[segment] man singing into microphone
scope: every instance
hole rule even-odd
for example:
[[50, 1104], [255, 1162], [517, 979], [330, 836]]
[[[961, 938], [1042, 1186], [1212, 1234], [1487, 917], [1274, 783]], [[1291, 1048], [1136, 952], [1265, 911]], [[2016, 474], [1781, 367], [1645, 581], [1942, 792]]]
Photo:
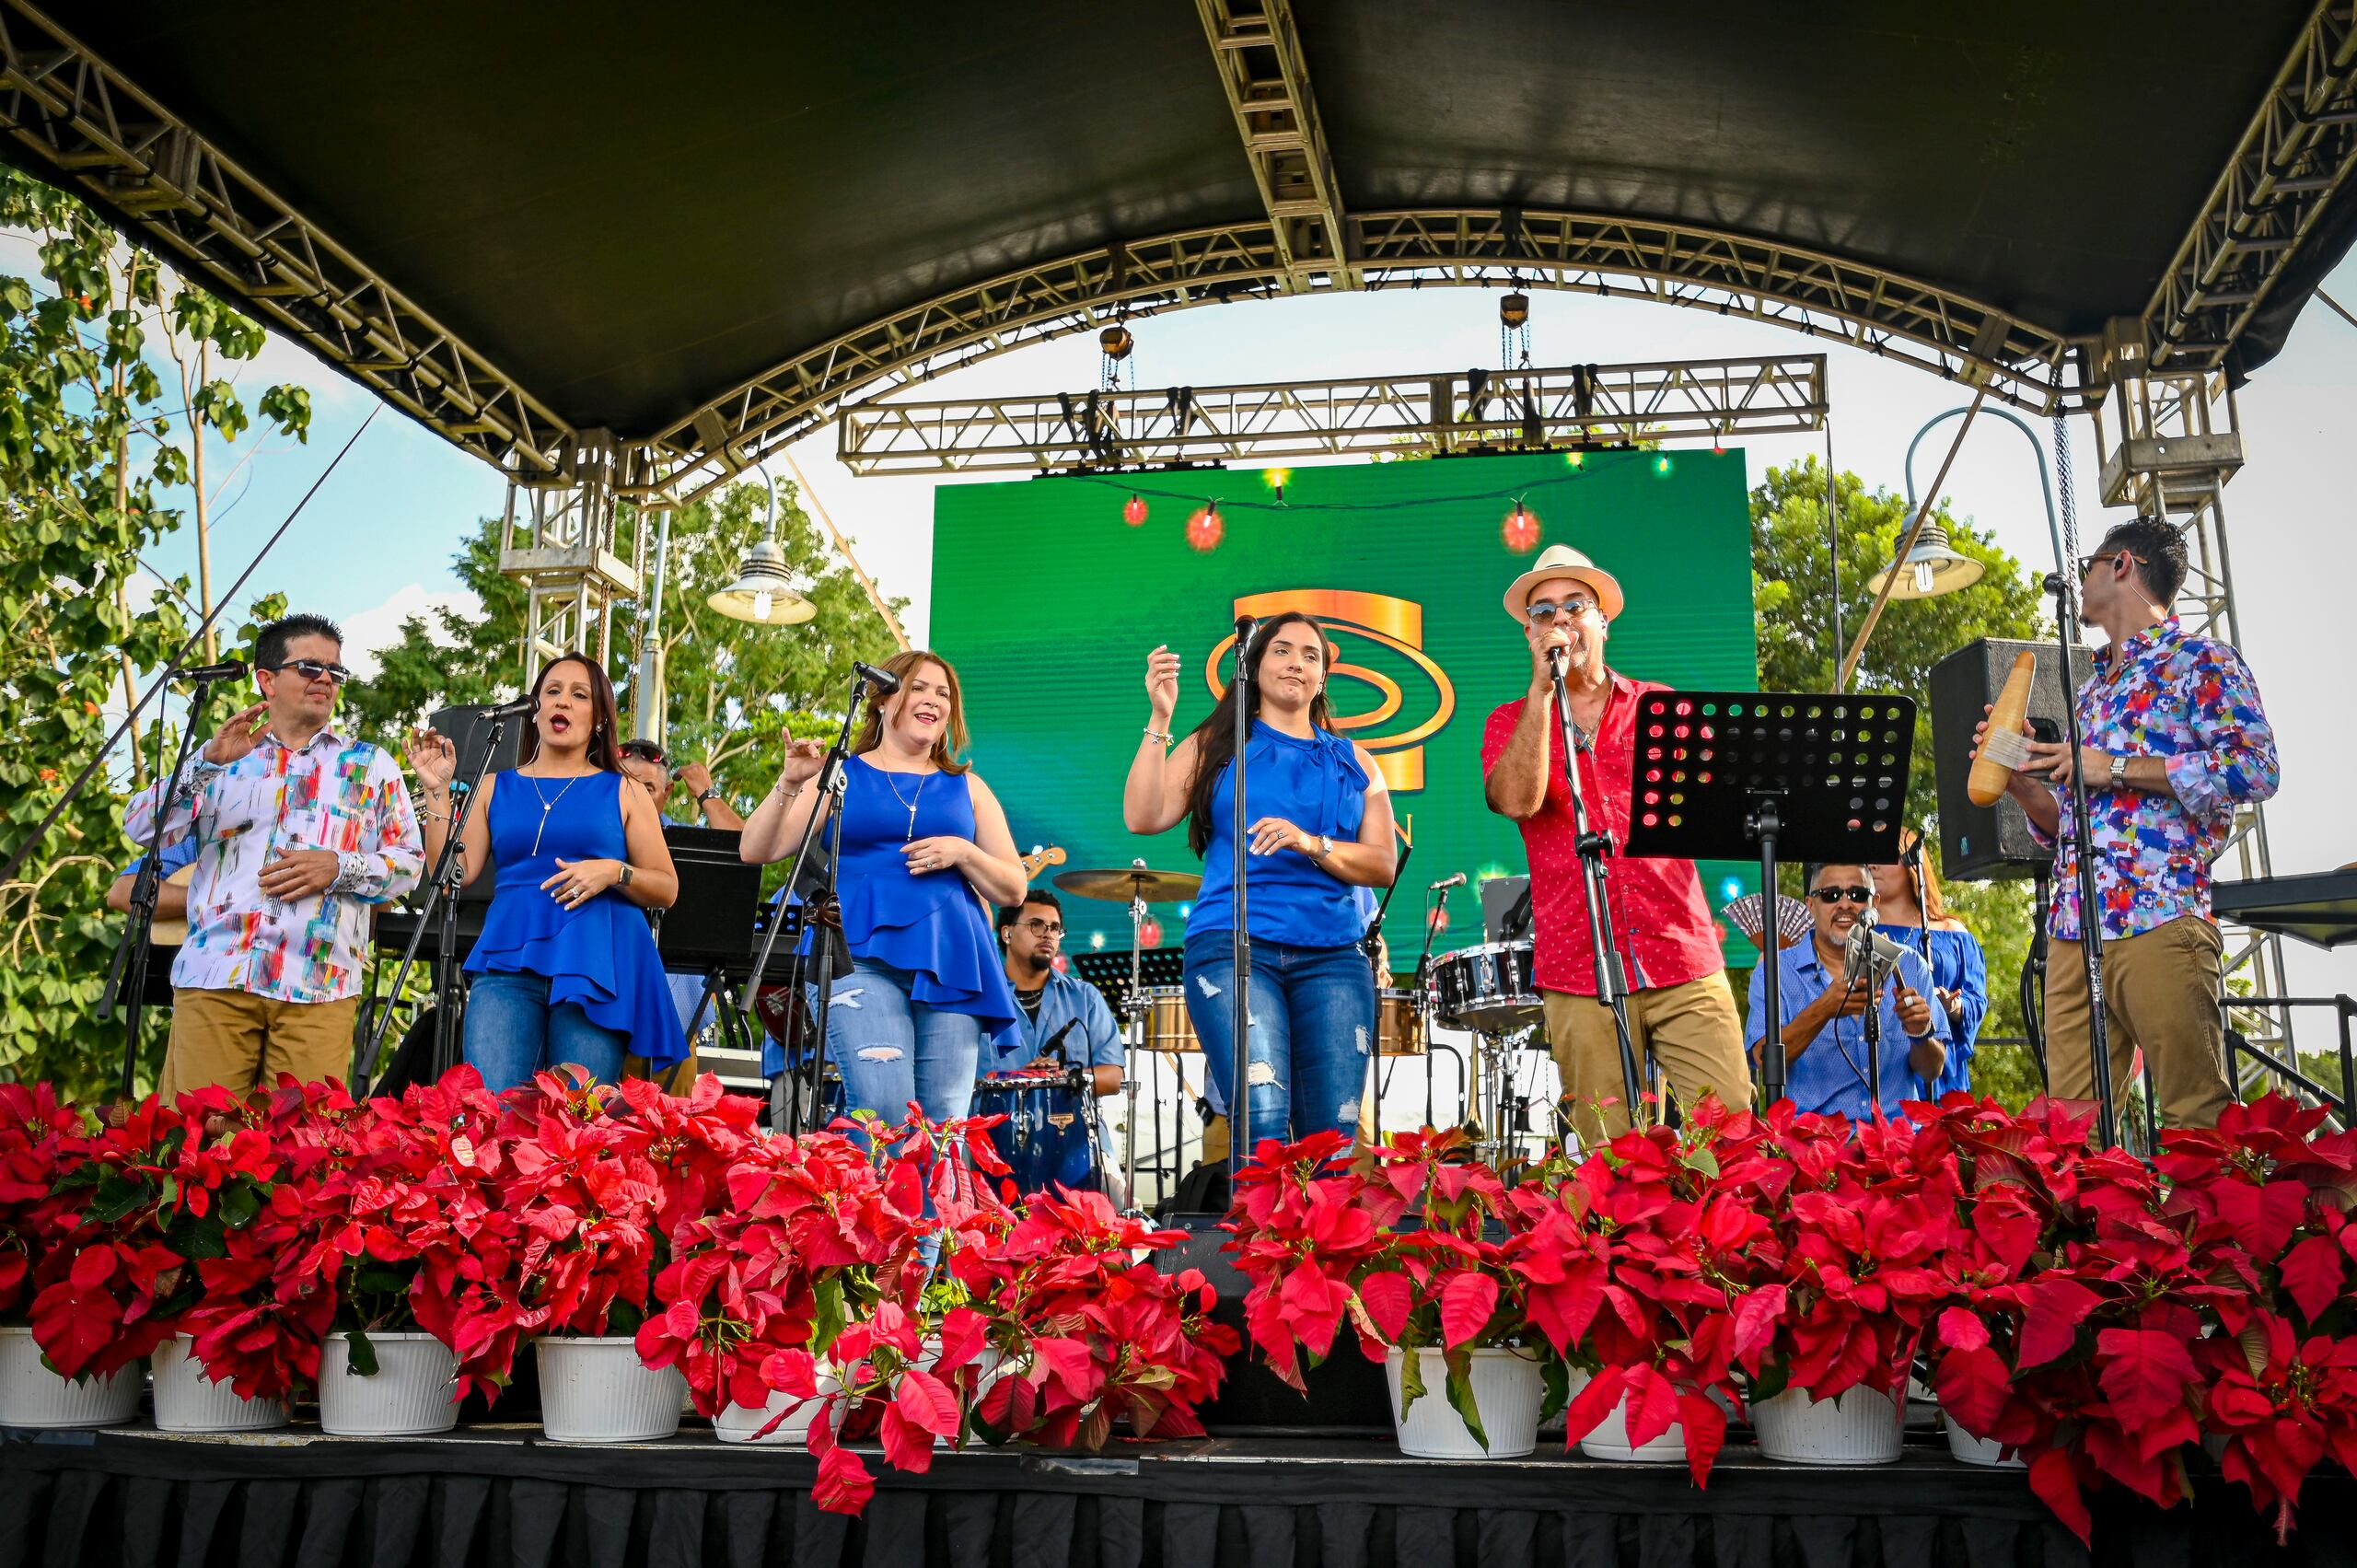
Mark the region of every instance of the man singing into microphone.
[[1706, 1090], [1740, 1104], [1750, 1091], [1734, 1002], [1697, 870], [1690, 860], [1624, 859], [1616, 853], [1630, 823], [1637, 707], [1642, 693], [1666, 689], [1608, 670], [1604, 657], [1608, 623], [1623, 610], [1623, 594], [1616, 580], [1575, 549], [1552, 544], [1505, 590], [1504, 609], [1524, 628], [1532, 662], [1526, 696], [1493, 710], [1484, 734], [1485, 794], [1490, 808], [1520, 823], [1528, 862], [1535, 923], [1535, 978], [1544, 1002], [1547, 1030], [1575, 1131], [1590, 1145], [1629, 1126], [1617, 1032], [1611, 1011], [1598, 1002], [1591, 935], [1570, 793], [1560, 761], [1550, 655], [1561, 659], [1580, 751], [1580, 780], [1592, 826], [1614, 843], [1607, 883], [1610, 919], [1625, 969], [1630, 1031], [1642, 1074], [1647, 1057], [1658, 1064], [1678, 1101], [1691, 1106]]
[[[1868, 1120], [1876, 1105], [1886, 1118], [1897, 1120], [1906, 1098], [1926, 1097], [1946, 1063], [1948, 1031], [1946, 1014], [1925, 1000], [1933, 987], [1931, 973], [1918, 951], [1886, 942], [1881, 950], [1888, 961], [1873, 972], [1874, 881], [1866, 866], [1821, 864], [1808, 868], [1805, 881], [1813, 921], [1811, 937], [1778, 953], [1781, 1042], [1787, 1060], [1786, 1094], [1799, 1110]], [[1765, 1035], [1765, 963], [1753, 970], [1747, 1010], [1756, 1060]], [[1871, 994], [1876, 1028], [1874, 1072], [1880, 1092], [1870, 1097], [1866, 1016]]]

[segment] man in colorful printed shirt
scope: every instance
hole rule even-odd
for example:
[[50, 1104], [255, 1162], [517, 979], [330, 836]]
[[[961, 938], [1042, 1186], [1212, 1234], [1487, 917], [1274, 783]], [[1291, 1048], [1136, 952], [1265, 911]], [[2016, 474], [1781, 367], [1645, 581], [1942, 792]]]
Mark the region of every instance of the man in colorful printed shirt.
[[[1484, 732], [1485, 796], [1491, 809], [1519, 823], [1528, 856], [1535, 928], [1534, 975], [1573, 1127], [1589, 1147], [1629, 1126], [1617, 1030], [1610, 1011], [1598, 1003], [1590, 930], [1568, 784], [1554, 750], [1559, 735], [1548, 650], [1562, 648], [1572, 719], [1580, 737], [1580, 776], [1593, 827], [1621, 844], [1631, 825], [1638, 699], [1662, 686], [1633, 680], [1606, 666], [1608, 622], [1620, 614], [1624, 598], [1617, 581], [1573, 548], [1553, 544], [1506, 590], [1505, 608], [1526, 634], [1532, 664], [1527, 693], [1492, 712]], [[1707, 1091], [1741, 1105], [1750, 1090], [1736, 1006], [1696, 867], [1690, 860], [1628, 859], [1613, 854], [1606, 891], [1626, 974], [1631, 1036], [1642, 1074], [1647, 1055], [1657, 1062], [1678, 1102], [1690, 1107]]]
[[125, 828], [134, 842], [148, 842], [160, 808], [167, 849], [192, 837], [198, 849], [189, 896], [189, 935], [174, 966], [175, 1016], [159, 1091], [167, 1095], [216, 1084], [238, 1090], [273, 1085], [283, 1071], [308, 1082], [346, 1076], [373, 909], [417, 883], [424, 861], [421, 835], [399, 767], [389, 754], [329, 727], [338, 688], [349, 674], [340, 663], [341, 633], [322, 617], [297, 614], [265, 626], [256, 644], [256, 678], [264, 702], [228, 719], [183, 774], [134, 797]]
[[2168, 610], [2189, 570], [2179, 533], [2163, 520], [2142, 517], [2113, 529], [2082, 566], [2084, 616], [2109, 637], [2076, 702], [2084, 751], [2074, 759], [2068, 745], [2032, 742], [2009, 787], [2040, 842], [2057, 847], [2045, 1016], [2050, 1088], [2058, 1098], [2092, 1100], [2091, 1020], [2069, 785], [2074, 764], [2086, 784], [2100, 918], [2111, 1074], [2117, 1097], [2128, 1092], [2133, 1051], [2142, 1048], [2168, 1125], [2211, 1127], [2235, 1095], [2223, 1064], [2220, 1001], [2223, 940], [2211, 914], [2212, 865], [2230, 838], [2236, 806], [2271, 797], [2280, 784], [2276, 747], [2253, 677], [2232, 646], [2186, 632]]

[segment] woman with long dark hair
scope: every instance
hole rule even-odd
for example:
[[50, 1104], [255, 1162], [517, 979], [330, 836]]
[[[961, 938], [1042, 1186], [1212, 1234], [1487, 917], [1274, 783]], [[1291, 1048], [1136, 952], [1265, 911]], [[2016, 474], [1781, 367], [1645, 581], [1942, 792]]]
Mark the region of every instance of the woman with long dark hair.
[[1926, 1087], [1934, 1098], [1953, 1089], [1969, 1088], [1975, 1040], [1991, 1005], [1984, 950], [1975, 934], [1947, 912], [1929, 850], [1919, 830], [1908, 829], [1902, 835], [1900, 863], [1869, 867], [1875, 893], [1875, 916], [1878, 929], [1894, 940], [1921, 951], [1931, 970], [1935, 991], [1926, 999], [1944, 1010], [1948, 1023], [1949, 1046], [1940, 1077]]
[[[1377, 1016], [1373, 976], [1358, 940], [1364, 928], [1353, 889], [1387, 886], [1396, 867], [1393, 815], [1386, 785], [1370, 754], [1336, 731], [1328, 692], [1334, 650], [1312, 617], [1293, 611], [1260, 621], [1240, 654], [1252, 703], [1246, 756], [1246, 928], [1251, 943], [1249, 1072], [1251, 1126], [1256, 1136], [1299, 1138], [1322, 1130], [1354, 1129]], [[1151, 716], [1124, 788], [1124, 820], [1132, 832], [1154, 835], [1187, 821], [1190, 847], [1204, 860], [1204, 879], [1190, 915], [1183, 953], [1186, 1005], [1205, 1054], [1216, 1107], [1232, 1103], [1235, 896], [1232, 877], [1237, 690], [1232, 682], [1209, 716], [1172, 749], [1168, 730], [1178, 695], [1179, 658], [1165, 645], [1149, 655], [1145, 678]]]
[[[969, 743], [957, 673], [936, 654], [917, 650], [898, 653], [882, 667], [900, 679], [899, 690], [872, 709], [846, 763], [838, 880], [842, 928], [853, 960], [853, 973], [831, 983], [826, 1044], [844, 1083], [848, 1108], [898, 1121], [911, 1100], [934, 1121], [967, 1113], [985, 1040], [1011, 1040], [1020, 1015], [997, 949], [987, 904], [1020, 905], [1028, 881], [997, 797], [958, 755]], [[811, 785], [824, 760], [821, 743], [789, 738], [781, 775], [741, 830], [740, 854], [753, 865], [783, 860], [793, 853], [814, 809], [826, 809]]]
[[[546, 665], [528, 694], [536, 704], [520, 741], [517, 767], [488, 776], [461, 831], [461, 851], [468, 883], [495, 868], [494, 893], [465, 967], [471, 976], [464, 1023], [464, 1056], [494, 1092], [528, 1082], [540, 1068], [571, 1063], [604, 1082], [619, 1077], [625, 1053], [635, 1052], [657, 1069], [684, 1056], [687, 1047], [644, 910], [669, 907], [679, 883], [654, 803], [620, 772], [615, 699], [605, 671], [582, 653], [568, 653]], [[419, 805], [428, 867], [436, 865], [448, 830], [456, 749], [450, 738], [423, 728], [412, 735], [408, 756], [420, 783]]]

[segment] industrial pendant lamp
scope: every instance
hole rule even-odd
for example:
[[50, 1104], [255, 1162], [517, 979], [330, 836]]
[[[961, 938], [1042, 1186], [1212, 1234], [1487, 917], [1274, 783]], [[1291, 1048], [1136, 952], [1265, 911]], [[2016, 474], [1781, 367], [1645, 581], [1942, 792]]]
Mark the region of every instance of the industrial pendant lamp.
[[777, 504], [774, 480], [764, 470], [761, 475], [768, 488], [768, 517], [763, 537], [748, 550], [735, 582], [709, 596], [707, 602], [714, 610], [737, 620], [766, 625], [785, 625], [808, 621], [816, 616], [816, 606], [795, 589], [777, 537]]
[[1867, 589], [1879, 595], [1886, 582], [1896, 578], [1889, 590], [1889, 598], [1902, 599], [1920, 599], [1941, 596], [1970, 586], [1982, 576], [1984, 569], [1981, 563], [1955, 552], [1943, 527], [1936, 521], [1927, 519], [1919, 532], [1914, 546], [1902, 560], [1868, 578]]

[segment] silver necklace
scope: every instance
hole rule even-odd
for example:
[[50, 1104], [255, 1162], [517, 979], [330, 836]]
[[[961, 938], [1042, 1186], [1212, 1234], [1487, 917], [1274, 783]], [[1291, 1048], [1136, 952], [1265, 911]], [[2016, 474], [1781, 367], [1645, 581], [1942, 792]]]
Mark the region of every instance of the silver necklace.
[[911, 796], [902, 797], [891, 772], [878, 769], [884, 775], [897, 801], [907, 809], [908, 822], [903, 842], [912, 841], [914, 819], [924, 783], [932, 775], [928, 773], [919, 775], [919, 782]]
[[551, 813], [555, 804], [560, 802], [574, 782], [586, 775], [575, 775], [567, 780], [553, 798], [548, 797], [540, 788], [537, 778], [518, 772], [517, 776], [524, 777], [533, 784], [536, 796], [540, 797], [540, 820], [536, 829], [531, 854], [536, 857]]

